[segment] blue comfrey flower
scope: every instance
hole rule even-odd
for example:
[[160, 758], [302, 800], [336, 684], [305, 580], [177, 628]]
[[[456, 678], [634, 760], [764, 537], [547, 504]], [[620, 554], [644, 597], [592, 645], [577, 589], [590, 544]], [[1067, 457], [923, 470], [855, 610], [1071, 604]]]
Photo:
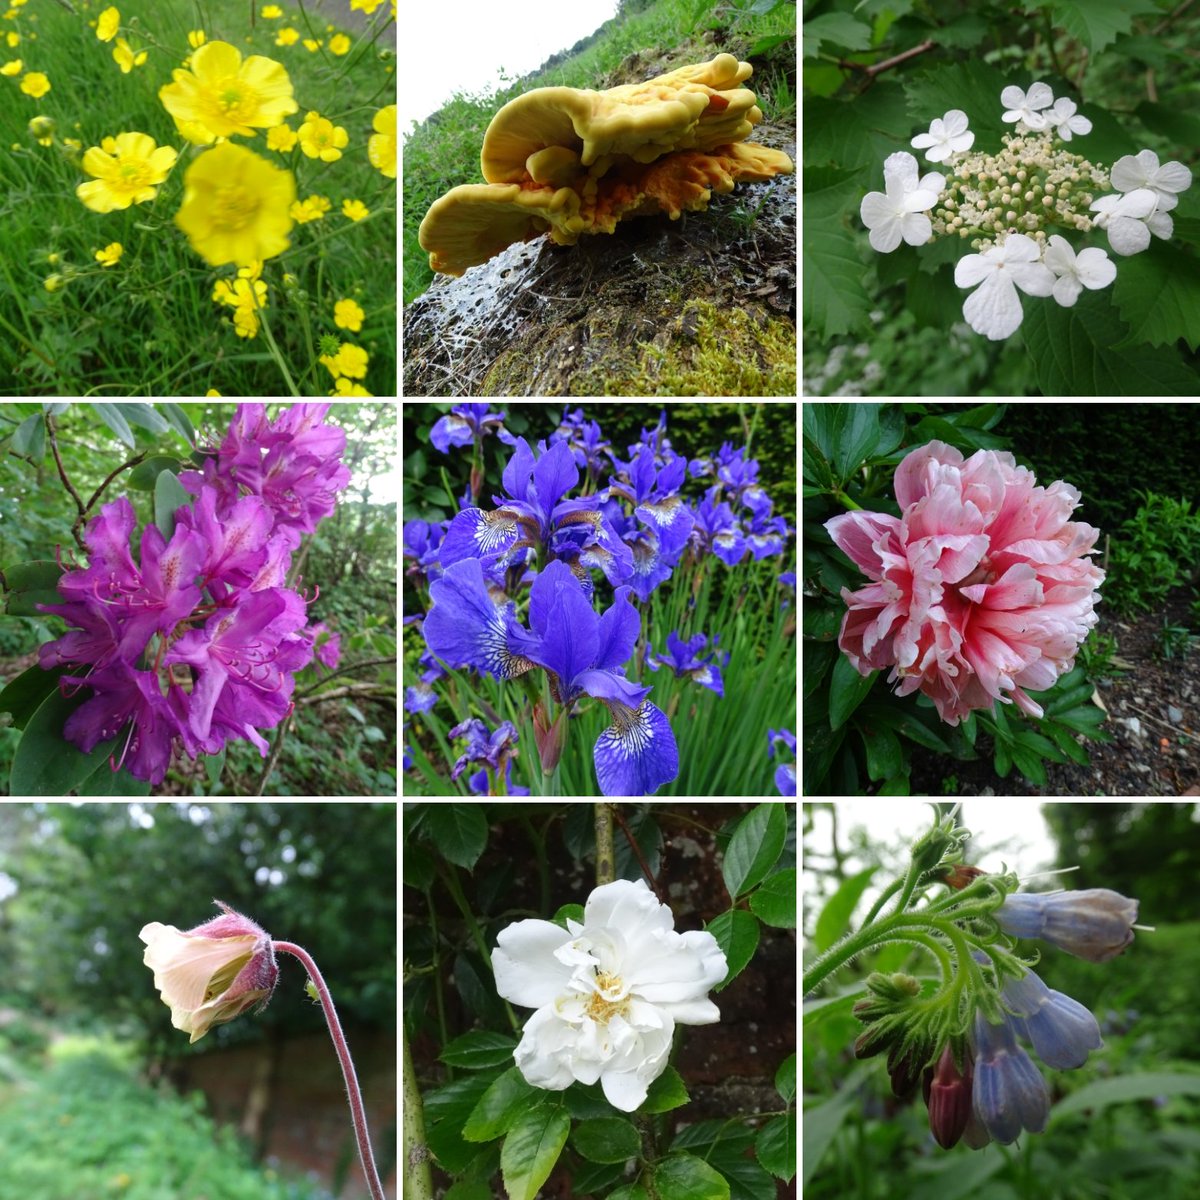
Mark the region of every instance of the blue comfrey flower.
[[1006, 979], [1001, 992], [1004, 1002], [1015, 1015], [1013, 1021], [1017, 1031], [1031, 1043], [1039, 1057], [1047, 1066], [1057, 1069], [1074, 1069], [1085, 1065], [1089, 1052], [1103, 1046], [1098, 1021], [1087, 1008], [1067, 995], [1049, 988], [1033, 971], [1029, 971], [1022, 979]]
[[513, 445], [516, 439], [503, 426], [504, 414], [491, 412], [489, 403], [470, 403], [454, 406], [449, 414], [440, 418], [434, 425], [430, 434], [431, 443], [442, 453], [448, 453], [451, 446], [461, 446], [480, 441], [488, 434], [494, 432], [504, 444]]
[[1073, 955], [1094, 963], [1107, 962], [1119, 954], [1134, 940], [1132, 925], [1137, 920], [1138, 902], [1103, 888], [1047, 894], [1023, 893], [1009, 896], [995, 915], [1004, 932], [1014, 937], [1043, 939]]
[[492, 770], [499, 771], [510, 758], [519, 739], [515, 726], [509, 721], [500, 722], [493, 734], [489, 732], [487, 725], [479, 718], [469, 718], [448, 731], [450, 739], [466, 737], [468, 742], [465, 752], [457, 760], [451, 773], [451, 779], [456, 781], [470, 763], [483, 763]]
[[979, 1120], [994, 1141], [1005, 1144], [1011, 1144], [1023, 1130], [1040, 1133], [1047, 1125], [1051, 1098], [1045, 1080], [1024, 1049], [1017, 1044], [1014, 1022], [1007, 1018], [999, 1024], [990, 1024], [981, 1012], [976, 1012], [973, 1032], [974, 1064], [973, 1107]]
[[453, 519], [442, 543], [441, 561], [444, 567], [471, 557], [502, 566], [525, 561], [525, 551], [532, 550], [576, 564], [583, 570], [597, 566], [614, 585], [628, 578], [633, 569], [631, 552], [612, 529], [592, 498], [562, 499], [578, 482], [579, 474], [571, 449], [564, 441], [547, 448], [542, 441], [536, 457], [524, 438], [519, 438], [502, 476], [506, 497], [492, 497], [499, 507], [491, 512], [468, 506]]
[[[682, 641], [676, 632], [672, 631], [667, 635], [667, 652], [660, 656], [647, 653], [646, 663], [654, 671], [663, 666], [673, 670], [677, 678], [690, 678], [693, 682], [711, 689], [723, 698], [723, 684], [720, 667], [715, 660], [720, 655], [716, 648], [719, 635], [713, 639], [714, 650], [702, 658], [698, 655], [707, 645], [707, 636], [702, 633], [695, 634], [686, 642]], [[728, 663], [729, 653], [725, 652], [721, 663]]]
[[608, 707], [614, 722], [599, 738], [593, 751], [597, 780], [604, 795], [649, 795], [678, 775], [678, 750], [673, 733], [664, 712], [645, 699], [651, 690], [626, 679], [623, 665], [632, 657], [641, 621], [629, 599], [630, 587], [617, 588], [613, 604], [599, 617], [592, 608], [578, 579], [563, 562], [549, 562], [531, 588], [529, 614], [531, 633], [520, 628], [510, 644], [521, 657], [542, 666], [550, 673], [552, 693], [557, 701], [568, 708], [585, 694], [600, 700]]

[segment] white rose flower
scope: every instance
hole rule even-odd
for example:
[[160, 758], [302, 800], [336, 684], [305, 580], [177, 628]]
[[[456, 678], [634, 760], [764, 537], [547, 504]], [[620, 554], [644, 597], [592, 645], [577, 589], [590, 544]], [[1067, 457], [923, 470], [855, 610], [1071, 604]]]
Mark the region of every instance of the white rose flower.
[[514, 1061], [529, 1085], [549, 1090], [564, 1090], [576, 1081], [593, 1085], [598, 1079], [609, 1102], [622, 1111], [633, 1112], [645, 1101], [649, 1086], [666, 1068], [675, 1024], [714, 1024], [721, 1015], [706, 993], [727, 976], [728, 964], [713, 935], [703, 931], [675, 932], [671, 910], [659, 902], [644, 882], [620, 880], [596, 888], [587, 899], [583, 924], [568, 919], [566, 929], [545, 920], [525, 919], [502, 930], [492, 957], [497, 991], [512, 1003], [538, 1009], [527, 1022]]
[[933, 172], [920, 179], [918, 161], [908, 152], [895, 152], [884, 163], [885, 193], [871, 192], [864, 197], [860, 206], [860, 218], [870, 231], [869, 242], [875, 250], [885, 253], [895, 250], [902, 240], [913, 246], [923, 245], [932, 234], [932, 223], [925, 213], [935, 205], [945, 184], [945, 177]]
[[1057, 277], [1053, 287], [1053, 297], [1062, 306], [1073, 307], [1084, 286], [1094, 291], [1107, 286], [1116, 278], [1116, 267], [1102, 249], [1094, 247], [1085, 248], [1077, 254], [1069, 242], [1059, 234], [1049, 238], [1043, 257], [1044, 264], [1051, 269]]
[[1047, 118], [1040, 110], [1047, 108], [1054, 102], [1053, 94], [1049, 86], [1040, 81], [1032, 84], [1027, 93], [1012, 85], [1004, 88], [1000, 98], [1006, 109], [1002, 116], [1002, 120], [1007, 123], [1023, 122], [1029, 130], [1041, 130], [1047, 127]]
[[968, 115], [962, 110], [955, 109], [947, 112], [943, 118], [935, 118], [932, 122], [929, 131], [914, 137], [910, 144], [917, 149], [925, 149], [927, 161], [940, 162], [947, 160], [955, 153], [969, 149], [974, 141], [975, 134], [968, 130]]
[[966, 255], [956, 264], [954, 278], [958, 287], [980, 286], [964, 301], [963, 315], [972, 329], [991, 340], [1001, 340], [1010, 336], [1021, 324], [1023, 313], [1017, 287], [1031, 295], [1047, 296], [1052, 293], [1055, 277], [1052, 271], [1040, 261], [1041, 253], [1036, 241], [1024, 235], [1010, 233], [1005, 241], [980, 254]]

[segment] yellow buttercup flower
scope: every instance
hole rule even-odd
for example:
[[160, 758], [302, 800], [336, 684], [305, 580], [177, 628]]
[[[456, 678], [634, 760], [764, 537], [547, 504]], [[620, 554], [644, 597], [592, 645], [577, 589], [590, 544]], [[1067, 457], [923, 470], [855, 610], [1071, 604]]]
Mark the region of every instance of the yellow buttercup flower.
[[382, 0], [350, 0], [350, 9], [361, 11], [368, 15], [372, 15], [382, 2]]
[[342, 204], [342, 213], [348, 218], [356, 222], [365, 219], [369, 214], [369, 209], [360, 201], [356, 199], [345, 199]]
[[0, 75], [7, 76], [15, 76], [21, 73], [23, 66], [23, 61], [19, 59], [11, 60], [0, 66]]
[[275, 40], [275, 44], [282, 47], [294, 45], [299, 39], [299, 32], [291, 27], [284, 27], [279, 30]]
[[302, 224], [321, 219], [331, 209], [331, 203], [327, 198], [314, 194], [301, 201], [296, 201], [291, 207], [290, 214], [297, 223]]
[[103, 42], [110, 42], [117, 33], [120, 23], [120, 12], [115, 6], [110, 6], [101, 13], [98, 19], [96, 29], [96, 37]]
[[231, 262], [243, 265], [276, 256], [288, 247], [292, 220], [288, 210], [295, 199], [295, 181], [291, 173], [281, 169], [242, 146], [226, 142], [202, 153], [189, 167], [184, 178], [184, 199], [174, 220], [187, 236], [193, 249], [211, 265], [218, 266]]
[[261, 9], [260, 14], [264, 19], [278, 19], [283, 16], [283, 12], [281, 8], [274, 4], [268, 4]]
[[218, 390], [211, 388], [206, 391], [205, 396], [208, 397], [221, 397], [222, 395]]
[[384, 175], [392, 179], [396, 179], [396, 131], [397, 127], [396, 104], [391, 104], [377, 111], [373, 119], [373, 127], [376, 132], [368, 140], [368, 156], [370, 163]]
[[134, 67], [143, 65], [148, 57], [148, 52], [144, 50], [135, 53], [125, 39], [118, 37], [112, 53], [113, 58], [123, 73], [129, 74]]
[[6, 45], [10, 48], [14, 48], [20, 44], [21, 38], [20, 34], [11, 31], [5, 34]]
[[353, 299], [343, 299], [336, 302], [334, 308], [334, 324], [339, 328], [346, 329], [352, 332], [360, 333], [365, 315], [364, 311]]
[[113, 267], [118, 263], [124, 251], [123, 246], [118, 242], [112, 242], [103, 249], [95, 252], [94, 256], [96, 261], [100, 262], [103, 268]]
[[332, 37], [329, 42], [329, 49], [335, 56], [343, 56], [347, 54], [351, 48], [352, 43], [349, 37], [344, 34], [339, 33]]
[[53, 137], [56, 127], [54, 119], [40, 114], [29, 121], [27, 128], [29, 133], [43, 146], [49, 146], [53, 144]]
[[341, 397], [345, 396], [364, 397], [374, 396], [366, 388], [345, 377], [340, 377], [336, 380], [334, 389], [329, 395]]
[[309, 111], [298, 132], [301, 148], [306, 156], [320, 159], [326, 162], [332, 162], [341, 158], [341, 149], [347, 145], [349, 140], [347, 132], [343, 127], [335, 126], [332, 122], [315, 111]]
[[270, 128], [267, 133], [267, 145], [269, 149], [285, 153], [293, 149], [297, 141], [297, 134], [290, 126], [285, 123]]
[[335, 380], [341, 376], [364, 379], [369, 358], [368, 352], [360, 347], [342, 342], [336, 355], [322, 354], [319, 361], [327, 367]]
[[315, 53], [320, 49], [323, 44], [323, 40], [304, 39], [302, 45], [311, 53]]
[[66, 281], [62, 275], [56, 273], [45, 277], [43, 281], [43, 286], [46, 291], [52, 293], [59, 291], [64, 285]]
[[214, 41], [201, 46], [191, 57], [191, 71], [176, 69], [173, 73], [174, 82], [161, 88], [158, 97], [186, 138], [197, 141], [193, 135], [198, 129], [213, 137], [254, 136], [255, 129], [276, 126], [297, 109], [291, 82], [282, 64], [264, 56], [252, 55], [243, 61], [241, 52], [227, 42]]
[[29, 72], [22, 77], [19, 90], [35, 99], [39, 99], [52, 89], [48, 76], [40, 72]]
[[157, 147], [154, 139], [141, 132], [123, 132], [112, 138], [103, 139], [101, 147], [92, 147], [84, 154], [81, 165], [86, 173], [94, 177], [93, 181], [80, 184], [75, 192], [86, 207], [97, 212], [104, 213], [127, 208], [134, 203], [142, 203], [154, 198], [157, 186], [163, 182], [176, 161], [177, 153], [171, 146]]
[[207, 39], [205, 31], [201, 30], [193, 30], [188, 32], [187, 39], [189, 46], [193, 49], [197, 49], [206, 43]]

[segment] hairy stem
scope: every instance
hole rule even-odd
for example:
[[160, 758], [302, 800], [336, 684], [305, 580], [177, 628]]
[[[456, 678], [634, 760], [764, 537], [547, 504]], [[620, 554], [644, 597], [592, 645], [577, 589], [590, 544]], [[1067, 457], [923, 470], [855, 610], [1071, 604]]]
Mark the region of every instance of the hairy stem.
[[[307, 952], [297, 945], [288, 942], [274, 941], [273, 946], [276, 951], [290, 954], [299, 959], [317, 990], [339, 1061], [347, 1091], [362, 1169], [373, 1200], [386, 1200], [374, 1161], [361, 1094], [353, 1062], [330, 992], [315, 962]], [[410, 1064], [407, 1059], [407, 1041], [405, 1041], [406, 1063], [406, 1087]]]

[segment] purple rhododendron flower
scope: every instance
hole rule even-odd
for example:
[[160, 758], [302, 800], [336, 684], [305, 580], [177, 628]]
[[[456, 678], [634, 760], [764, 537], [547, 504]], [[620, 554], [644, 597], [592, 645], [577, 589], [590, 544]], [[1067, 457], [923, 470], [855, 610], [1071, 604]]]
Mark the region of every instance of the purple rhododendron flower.
[[339, 459], [345, 447], [345, 431], [323, 423], [329, 404], [296, 404], [269, 422], [263, 404], [242, 404], [220, 446], [199, 471], [182, 472], [180, 480], [196, 499], [176, 510], [169, 540], [154, 523], [143, 528], [137, 562], [130, 548], [138, 517], [126, 497], [106, 504], [84, 530], [87, 565], [66, 570], [57, 582], [64, 604], [38, 606], [76, 627], [38, 651], [42, 668], [74, 664], [89, 670], [63, 676], [60, 686], [91, 688], [93, 694], [66, 721], [63, 736], [86, 752], [129, 729], [113, 770], [123, 765], [137, 778], [161, 784], [176, 746], [190, 755], [218, 752], [230, 738], [250, 740], [265, 757], [269, 747], [259, 731], [277, 726], [290, 709], [295, 673], [312, 661], [317, 636], [328, 635], [315, 651], [330, 668], [338, 662], [339, 639], [320, 624], [308, 628], [306, 600], [284, 585], [294, 549], [331, 509], [351, 475]]

